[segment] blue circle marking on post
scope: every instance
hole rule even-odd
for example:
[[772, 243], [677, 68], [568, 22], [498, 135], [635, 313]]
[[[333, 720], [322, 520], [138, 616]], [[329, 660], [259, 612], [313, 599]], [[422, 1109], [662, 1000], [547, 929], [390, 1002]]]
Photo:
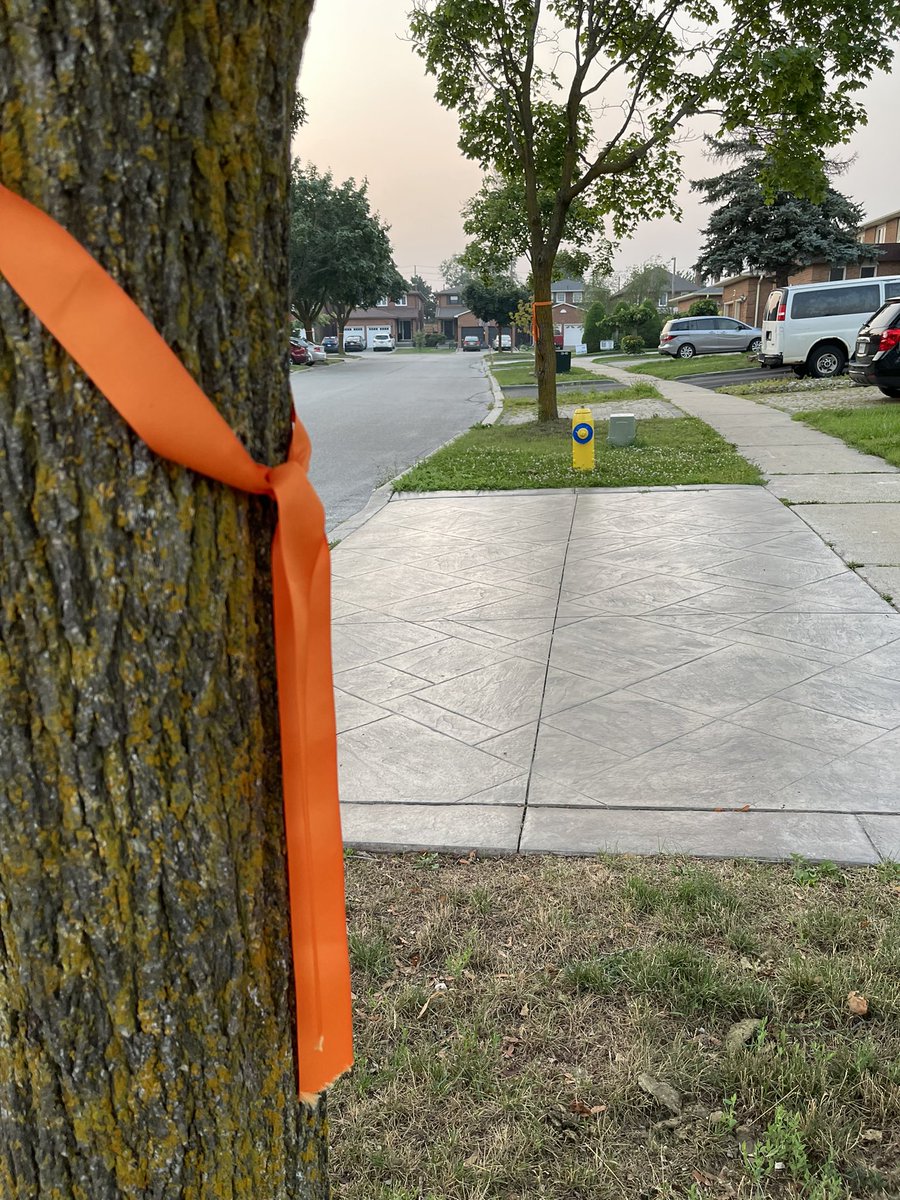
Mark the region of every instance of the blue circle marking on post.
[[573, 429], [573, 438], [581, 444], [587, 444], [593, 439], [594, 433], [593, 427], [589, 424], [583, 422], [576, 425]]

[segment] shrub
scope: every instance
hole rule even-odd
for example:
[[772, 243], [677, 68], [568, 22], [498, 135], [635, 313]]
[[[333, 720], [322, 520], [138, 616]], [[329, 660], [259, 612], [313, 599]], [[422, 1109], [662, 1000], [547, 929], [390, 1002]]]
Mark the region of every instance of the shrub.
[[627, 354], [638, 353], [644, 348], [644, 340], [641, 336], [634, 334], [622, 336], [620, 345], [623, 352]]
[[418, 349], [423, 349], [427, 344], [427, 336], [423, 330], [416, 330], [413, 335], [413, 339], [414, 346]]
[[718, 303], [712, 299], [701, 299], [692, 303], [688, 311], [688, 316], [714, 316], [718, 315], [719, 309]]
[[424, 345], [429, 348], [434, 348], [445, 343], [446, 340], [443, 334], [437, 333], [428, 333], [423, 335], [424, 341]]

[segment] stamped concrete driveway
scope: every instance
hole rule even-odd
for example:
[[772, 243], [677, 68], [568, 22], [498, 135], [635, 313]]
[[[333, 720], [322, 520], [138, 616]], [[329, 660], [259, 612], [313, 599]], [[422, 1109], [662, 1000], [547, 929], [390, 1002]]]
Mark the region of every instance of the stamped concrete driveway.
[[354, 845], [517, 852], [676, 851], [702, 855], [777, 858], [794, 854], [864, 863], [900, 854], [900, 616], [773, 495], [760, 487], [399, 497], [343, 541], [334, 554], [334, 648], [345, 837]]

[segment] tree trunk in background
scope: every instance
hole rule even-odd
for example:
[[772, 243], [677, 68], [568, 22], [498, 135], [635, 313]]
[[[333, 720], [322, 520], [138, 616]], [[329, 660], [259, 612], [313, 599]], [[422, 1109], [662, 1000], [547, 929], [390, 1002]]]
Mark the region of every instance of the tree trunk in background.
[[538, 337], [535, 344], [535, 371], [538, 389], [538, 420], [544, 422], [558, 419], [555, 354], [553, 331], [552, 308], [548, 303], [551, 299], [551, 266], [544, 266], [534, 254], [532, 261], [532, 276]]
[[[297, 1104], [269, 564], [274, 507], [155, 459], [0, 280], [0, 1043], [0, 1195], [6, 1200], [192, 1200], [322, 1198], [327, 1195], [323, 1114]], [[286, 361], [288, 140], [294, 85], [312, 0], [109, 0], [8, 0], [0, 6], [0, 181], [48, 210], [93, 252], [149, 316], [258, 461], [279, 462], [288, 444], [290, 408]]]

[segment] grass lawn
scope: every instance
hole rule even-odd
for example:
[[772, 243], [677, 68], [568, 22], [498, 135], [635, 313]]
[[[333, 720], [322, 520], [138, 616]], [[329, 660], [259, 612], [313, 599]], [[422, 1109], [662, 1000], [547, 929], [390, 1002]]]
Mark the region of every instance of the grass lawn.
[[660, 356], [657, 360], [647, 364], [638, 364], [624, 369], [634, 373], [648, 374], [663, 379], [679, 378], [684, 376], [741, 370], [756, 367], [762, 370], [754, 356], [744, 353], [729, 354], [699, 355], [689, 359], [679, 359]]
[[[656, 486], [662, 485], [713, 483], [762, 484], [762, 476], [711, 428], [695, 418], [652, 418], [638, 421], [638, 438], [630, 448], [611, 448], [606, 445], [607, 422], [596, 422], [597, 467], [590, 472], [572, 470], [571, 419], [544, 424], [535, 421], [516, 425], [476, 426], [408, 472], [394, 484], [395, 491], [472, 490], [496, 490], [522, 488]], [[566, 398], [571, 402], [606, 402], [620, 398], [617, 393], [578, 393]]]
[[[507, 365], [495, 362], [491, 368], [497, 380], [501, 387], [512, 386], [536, 385], [536, 378], [532, 361]], [[557, 375], [557, 382], [563, 382], [570, 379], [588, 379], [595, 380], [602, 377], [587, 369], [573, 366], [569, 372]]]
[[887, 404], [869, 408], [840, 408], [810, 411], [797, 413], [794, 418], [827, 434], [841, 439], [854, 448], [879, 457], [896, 466], [900, 466], [900, 404]]
[[[652, 384], [642, 381], [637, 381], [630, 385], [602, 391], [591, 389], [567, 391], [558, 395], [558, 403], [560, 407], [614, 403], [620, 405], [643, 399], [662, 399], [658, 391]], [[537, 399], [529, 397], [504, 398], [504, 413], [530, 412], [533, 419], [537, 420]], [[604, 378], [594, 374], [593, 379]]]
[[341, 1200], [864, 1200], [900, 1196], [900, 871], [896, 864], [844, 872], [829, 864], [772, 865], [629, 858], [480, 860], [423, 854], [387, 857], [348, 855], [347, 885], [356, 1033], [356, 1067], [329, 1091], [332, 1184]]

